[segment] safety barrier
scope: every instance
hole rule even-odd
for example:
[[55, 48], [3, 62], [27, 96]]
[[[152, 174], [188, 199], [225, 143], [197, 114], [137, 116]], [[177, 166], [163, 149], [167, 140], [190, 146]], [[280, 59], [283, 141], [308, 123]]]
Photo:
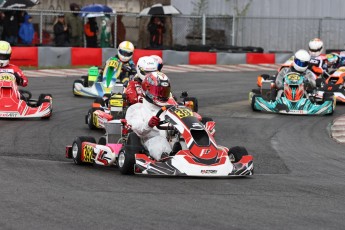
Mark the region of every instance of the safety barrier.
[[[48, 67], [81, 66], [88, 66], [95, 65], [100, 66], [110, 57], [116, 54], [116, 49], [112, 48], [86, 48], [38, 47], [13, 47], [11, 62], [19, 66]], [[136, 49], [133, 56], [133, 61], [136, 63], [140, 56], [157, 55], [163, 58], [165, 64], [171, 65], [188, 64], [192, 65], [203, 64], [217, 65], [238, 64], [270, 64], [281, 63], [288, 59], [293, 53], [233, 53], [211, 52], [197, 52], [185, 51], [163, 50], [152, 50]]]

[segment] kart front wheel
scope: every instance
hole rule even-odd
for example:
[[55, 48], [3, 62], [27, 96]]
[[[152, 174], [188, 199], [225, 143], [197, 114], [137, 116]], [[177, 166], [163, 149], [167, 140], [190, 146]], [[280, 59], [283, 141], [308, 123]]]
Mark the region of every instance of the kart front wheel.
[[134, 174], [134, 173], [135, 155], [129, 151], [127, 154], [123, 148], [119, 153], [118, 158], [118, 166], [120, 170], [121, 174], [126, 175], [130, 175]]
[[81, 159], [81, 155], [83, 150], [82, 149], [82, 144], [83, 142], [87, 142], [96, 143], [95, 138], [93, 137], [84, 136], [80, 137], [76, 137], [72, 145], [72, 158], [75, 164], [79, 165], [83, 164], [82, 160]]
[[253, 95], [251, 99], [251, 107], [253, 111], [261, 111], [257, 109], [256, 110], [255, 105], [256, 97], [258, 97], [258, 95]]
[[240, 146], [236, 146], [231, 148], [230, 148], [228, 152], [229, 157], [232, 163], [235, 163], [241, 160], [242, 157], [248, 155], [248, 153], [246, 149], [244, 147]]

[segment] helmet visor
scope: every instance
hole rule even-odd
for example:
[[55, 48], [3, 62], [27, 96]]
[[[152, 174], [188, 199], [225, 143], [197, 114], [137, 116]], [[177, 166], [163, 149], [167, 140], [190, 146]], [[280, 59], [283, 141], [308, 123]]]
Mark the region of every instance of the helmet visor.
[[122, 56], [127, 57], [129, 57], [133, 55], [133, 52], [130, 52], [120, 49], [119, 52]]
[[309, 61], [303, 61], [299, 59], [295, 58], [294, 61], [297, 66], [302, 67], [307, 67], [309, 63]]
[[321, 48], [315, 49], [310, 48], [308, 49], [312, 52], [320, 52], [322, 50], [322, 46]]
[[170, 86], [150, 86], [149, 92], [159, 100], [164, 102], [168, 101], [170, 95], [171, 89], [170, 91]]
[[0, 60], [9, 60], [10, 58], [10, 54], [0, 54]]

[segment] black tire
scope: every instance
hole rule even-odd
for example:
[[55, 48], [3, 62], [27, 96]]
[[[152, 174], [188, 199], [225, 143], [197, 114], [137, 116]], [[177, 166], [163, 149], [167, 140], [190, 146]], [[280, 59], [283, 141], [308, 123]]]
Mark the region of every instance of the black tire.
[[75, 164], [80, 165], [85, 163], [81, 161], [82, 145], [83, 142], [87, 142], [96, 143], [95, 139], [94, 137], [82, 136], [80, 137], [76, 137], [72, 145], [72, 158]]
[[248, 153], [246, 149], [244, 147], [240, 146], [236, 146], [231, 148], [230, 147], [228, 154], [233, 164], [234, 163], [235, 163], [241, 160], [242, 157], [248, 155]]
[[84, 76], [86, 75], [82, 76], [81, 78], [83, 82], [84, 87], [88, 87], [89, 86], [88, 81], [88, 76]]
[[193, 97], [187, 97], [183, 100], [186, 101], [192, 101], [193, 103], [193, 107], [192, 111], [194, 112], [198, 112], [198, 102], [197, 98]]
[[121, 173], [125, 175], [130, 175], [134, 174], [135, 157], [135, 153], [142, 151], [143, 147], [141, 143], [140, 138], [136, 135], [137, 134], [133, 132], [128, 135], [127, 143], [125, 144], [125, 148], [122, 149], [119, 154], [118, 159], [118, 166], [120, 170]]
[[252, 98], [251, 103], [251, 107], [253, 111], [261, 111], [257, 109], [256, 109], [254, 105], [255, 105], [255, 100], [258, 95], [253, 95]]
[[49, 99], [45, 99], [46, 96], [50, 96], [52, 99], [52, 95], [50, 94], [40, 94], [37, 102], [37, 106], [39, 106], [44, 102], [50, 102], [50, 100]]
[[80, 83], [80, 84], [84, 85], [84, 82], [82, 80], [78, 79], [79, 80], [75, 80], [73, 83], [73, 86], [72, 91], [75, 96], [81, 96], [79, 95], [78, 95], [74, 93], [75, 85], [76, 83]]
[[317, 88], [321, 88], [322, 83], [325, 83], [325, 80], [322, 78], [318, 78], [314, 81], [316, 82], [316, 86]]
[[103, 136], [99, 138], [98, 144], [102, 145], [106, 145], [107, 143], [106, 138], [107, 137]]
[[323, 97], [323, 101], [329, 101], [329, 100], [333, 101], [334, 93], [332, 92], [324, 92]]
[[89, 109], [86, 119], [89, 129], [93, 130], [96, 129], [98, 128], [94, 125], [93, 121], [94, 117], [94, 111], [99, 110], [103, 110], [99, 108], [92, 108], [90, 109]]
[[211, 121], [213, 121], [213, 119], [209, 117], [202, 117], [201, 124], [202, 122], [205, 126], [206, 124], [206, 122]]

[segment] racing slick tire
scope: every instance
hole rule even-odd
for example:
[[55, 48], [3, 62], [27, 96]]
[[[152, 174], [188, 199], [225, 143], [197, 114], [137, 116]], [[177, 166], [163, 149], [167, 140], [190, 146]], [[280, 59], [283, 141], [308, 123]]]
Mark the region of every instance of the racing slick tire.
[[257, 109], [255, 107], [255, 98], [259, 96], [257, 95], [253, 95], [251, 101], [251, 107], [253, 111], [261, 111]]
[[233, 164], [234, 163], [235, 163], [241, 160], [242, 157], [248, 155], [248, 153], [246, 149], [244, 147], [240, 146], [234, 146], [236, 147], [231, 147], [228, 152], [229, 157]]
[[[330, 92], [326, 92], [323, 94], [323, 98], [322, 100], [323, 102], [328, 101], [332, 101], [334, 104], [334, 93]], [[334, 112], [334, 106], [332, 106], [332, 111], [326, 115], [332, 115]]]
[[106, 138], [107, 137], [103, 136], [99, 138], [98, 143], [98, 144], [102, 145], [106, 145], [107, 143]]
[[89, 129], [93, 130], [97, 129], [97, 125], [96, 127], [93, 122], [94, 118], [94, 111], [99, 110], [105, 111], [101, 108], [91, 108], [91, 110], [90, 108], [86, 117], [86, 122], [88, 125]]
[[82, 162], [81, 158], [82, 148], [82, 144], [83, 142], [87, 142], [96, 143], [95, 138], [93, 137], [86, 136], [82, 136], [80, 137], [76, 137], [72, 145], [72, 158], [75, 164], [79, 165], [84, 164], [88, 164], [83, 162]]
[[77, 94], [75, 94], [74, 89], [75, 89], [75, 85], [76, 83], [80, 83], [80, 84], [84, 85], [84, 82], [82, 80], [78, 79], [79, 80], [75, 80], [73, 83], [73, 86], [72, 91], [75, 97], [76, 96], [81, 96]]
[[192, 101], [193, 103], [193, 107], [192, 111], [194, 112], [198, 112], [198, 102], [197, 98], [193, 97], [188, 97], [184, 98], [184, 101]]
[[128, 136], [127, 142], [124, 148], [119, 152], [118, 161], [118, 166], [120, 170], [121, 173], [125, 175], [130, 175], [134, 174], [135, 157], [135, 153], [142, 151], [143, 147], [139, 138], [136, 133], [132, 132]]
[[95, 98], [94, 102], [95, 104], [99, 104], [103, 107], [105, 107], [105, 101], [102, 99], [104, 98], [98, 97], [96, 98]]

